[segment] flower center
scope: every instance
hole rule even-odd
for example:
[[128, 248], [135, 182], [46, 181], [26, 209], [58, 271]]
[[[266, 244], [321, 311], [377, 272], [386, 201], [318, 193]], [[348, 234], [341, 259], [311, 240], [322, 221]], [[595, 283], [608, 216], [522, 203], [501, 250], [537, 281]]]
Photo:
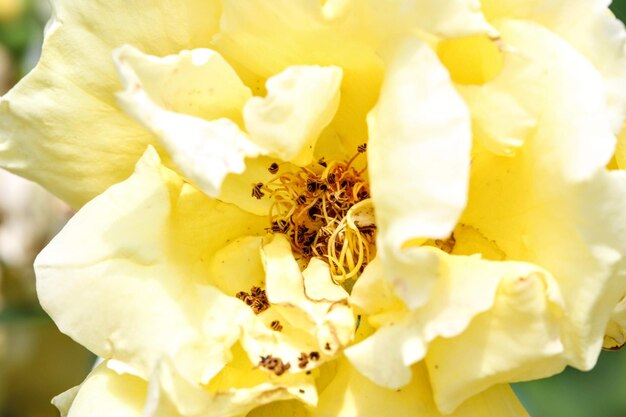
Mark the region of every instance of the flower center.
[[358, 151], [350, 160], [340, 161], [327, 161], [323, 158], [313, 165], [286, 172], [280, 172], [280, 167], [275, 162], [268, 169], [274, 176], [266, 184], [258, 183], [253, 186], [252, 196], [261, 199], [267, 194], [272, 201], [269, 214], [271, 232], [285, 234], [289, 239], [294, 253], [303, 268], [312, 257], [322, 258], [329, 263], [333, 279], [338, 282], [357, 278], [373, 256], [376, 229], [368, 184], [365, 178], [366, 168], [357, 169], [353, 164], [358, 157], [366, 152], [366, 144], [358, 146]]

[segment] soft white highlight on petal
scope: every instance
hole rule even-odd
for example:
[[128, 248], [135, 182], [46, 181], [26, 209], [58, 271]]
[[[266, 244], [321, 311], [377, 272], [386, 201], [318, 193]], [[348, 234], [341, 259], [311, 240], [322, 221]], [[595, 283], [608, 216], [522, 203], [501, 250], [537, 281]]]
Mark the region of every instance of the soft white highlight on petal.
[[482, 0], [484, 10], [490, 20], [510, 18], [535, 21], [555, 33], [578, 50], [598, 71], [603, 81], [606, 108], [614, 135], [620, 132], [626, 114], [626, 73], [623, 69], [626, 65], [626, 31], [623, 23], [614, 16], [609, 9], [610, 0]]
[[[397, 292], [411, 308], [415, 308], [425, 303], [433, 284], [431, 280], [421, 281], [415, 278], [413, 264], [428, 255], [407, 247], [415, 240], [427, 238], [445, 238], [452, 231], [466, 203], [470, 160], [471, 133], [469, 112], [459, 95], [455, 91], [447, 72], [431, 49], [417, 38], [406, 38], [388, 53], [387, 63], [388, 69], [378, 104], [368, 116], [370, 133], [368, 158], [372, 197], [376, 212], [378, 253]], [[420, 291], [405, 291], [407, 285]]]
[[368, 117], [370, 132], [368, 159], [372, 191], [381, 243], [384, 248], [396, 252], [409, 240], [419, 238], [444, 238], [451, 232], [466, 203], [469, 173], [471, 134], [469, 112], [462, 99], [456, 92], [445, 69], [440, 63], [435, 53], [424, 43], [415, 38], [407, 38], [396, 46], [387, 59], [387, 72], [378, 104]]
[[[248, 138], [233, 121], [224, 117], [209, 121], [196, 117], [168, 110], [152, 98], [149, 92], [159, 87], [149, 84], [155, 81], [154, 72], [163, 71], [161, 66], [172, 67], [174, 61], [178, 70], [185, 71], [184, 76], [192, 70], [197, 71], [195, 67], [189, 67], [189, 59], [202, 62], [206, 77], [231, 77], [230, 84], [234, 83], [232, 71], [226, 62], [215, 52], [204, 50], [181, 53], [178, 57], [155, 58], [146, 56], [142, 57], [140, 52], [130, 47], [123, 47], [115, 51], [114, 57], [121, 77], [125, 85], [125, 91], [117, 94], [121, 106], [132, 116], [157, 136], [168, 151], [177, 167], [184, 174], [209, 196], [218, 197], [224, 178], [230, 173], [242, 173], [245, 169], [245, 158], [257, 156], [266, 152], [253, 143]], [[215, 97], [215, 105], [222, 105], [226, 107], [218, 111], [212, 108], [203, 112], [214, 117], [218, 115], [227, 116], [232, 114], [232, 102], [224, 103], [222, 98], [228, 91]], [[140, 61], [142, 71], [136, 71], [133, 64]], [[167, 103], [171, 98], [159, 98], [160, 103]], [[238, 97], [243, 93], [231, 92]], [[158, 67], [150, 70], [150, 65]], [[142, 79], [142, 75], [151, 75]]]
[[268, 151], [272, 155], [300, 166], [312, 163], [315, 144], [321, 132], [330, 122], [336, 113], [339, 103], [339, 89], [342, 77], [342, 71], [340, 67], [292, 66], [270, 78], [266, 84], [268, 93], [265, 98], [253, 97], [245, 104], [244, 117], [246, 129], [252, 140]]

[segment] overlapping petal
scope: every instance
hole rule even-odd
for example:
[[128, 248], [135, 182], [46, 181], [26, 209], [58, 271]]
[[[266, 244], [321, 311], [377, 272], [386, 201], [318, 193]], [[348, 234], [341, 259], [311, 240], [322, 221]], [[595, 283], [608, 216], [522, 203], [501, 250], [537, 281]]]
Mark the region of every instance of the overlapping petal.
[[[378, 251], [383, 263], [390, 272], [389, 279], [398, 289], [398, 294], [414, 297], [404, 299], [410, 307], [417, 307], [426, 301], [432, 281], [414, 278], [414, 262], [429, 255], [407, 247], [426, 238], [444, 238], [450, 234], [466, 203], [470, 160], [471, 133], [469, 112], [459, 95], [455, 91], [447, 73], [434, 52], [424, 43], [416, 38], [407, 38], [389, 52], [386, 77], [378, 104], [368, 117], [370, 135], [368, 160], [371, 186], [378, 230]], [[404, 291], [409, 287], [422, 287], [422, 291]]]
[[53, 403], [59, 410], [62, 417], [78, 417], [87, 415], [95, 417], [108, 417], [112, 416], [127, 417], [136, 417], [142, 414], [148, 390], [148, 384], [140, 378], [130, 375], [120, 375], [107, 367], [107, 363], [103, 362], [95, 368], [82, 384], [54, 398]]
[[[250, 98], [250, 90], [245, 87], [231, 68], [216, 52], [206, 49], [182, 53], [160, 59], [156, 57], [143, 55], [140, 51], [130, 47], [125, 47], [115, 51], [115, 60], [126, 89], [117, 95], [120, 103], [126, 111], [157, 136], [179, 169], [203, 191], [211, 197], [219, 197], [223, 180], [230, 173], [242, 174], [245, 169], [245, 158], [258, 156], [267, 152], [250, 141], [235, 121], [241, 118], [241, 110], [245, 101]], [[206, 117], [213, 120], [206, 120], [195, 115]]]
[[111, 56], [113, 49], [127, 42], [150, 54], [167, 55], [186, 49], [208, 46], [211, 36], [218, 30], [219, 2], [200, 0], [155, 1], [148, 4], [124, 0], [88, 2], [77, 0], [60, 0], [54, 2], [53, 18], [47, 28], [42, 57], [36, 68], [0, 101], [0, 165], [39, 183], [72, 205], [79, 206], [129, 175], [136, 161], [149, 143], [155, 143], [151, 135], [119, 110], [114, 95], [120, 88]]
[[244, 111], [245, 126], [252, 139], [272, 155], [300, 166], [306, 166], [312, 162], [315, 146], [320, 133], [332, 120], [339, 104], [340, 95], [339, 91], [342, 75], [342, 68], [334, 67], [304, 66], [292, 66], [268, 79], [267, 84], [268, 95], [264, 98], [254, 97], [247, 102]]
[[[243, 346], [252, 361], [270, 355], [290, 365], [288, 372], [297, 373], [311, 370], [335, 358], [339, 352], [351, 342], [354, 334], [355, 322], [352, 310], [348, 303], [348, 294], [343, 288], [332, 281], [328, 264], [318, 259], [312, 259], [306, 269], [302, 272], [292, 253], [290, 244], [283, 235], [275, 235], [272, 241], [263, 246], [262, 257], [266, 276], [265, 287], [270, 307], [258, 316], [259, 320], [249, 322], [244, 331]], [[275, 320], [279, 321], [283, 328], [279, 331], [273, 331], [268, 324]]]
[[222, 368], [229, 358], [229, 348], [239, 339], [242, 323], [252, 314], [244, 305], [211, 286], [199, 285], [197, 277], [204, 275], [209, 266], [207, 258], [234, 238], [263, 232], [264, 219], [248, 214], [233, 206], [210, 200], [198, 191], [184, 184], [171, 172], [161, 167], [156, 152], [150, 148], [137, 166], [136, 172], [127, 180], [111, 188], [83, 208], [38, 257], [36, 264], [38, 293], [42, 305], [62, 330], [101, 357], [114, 359], [123, 365], [122, 370], [147, 378], [161, 356], [176, 357], [186, 376], [194, 380], [206, 382]]
[[541, 107], [536, 128], [526, 140], [523, 150], [514, 158], [500, 157], [486, 151], [474, 151], [469, 205], [460, 222], [471, 227], [487, 241], [491, 242], [510, 259], [526, 260], [542, 266], [555, 277], [562, 293], [566, 312], [563, 324], [563, 341], [569, 363], [582, 369], [590, 369], [596, 361], [607, 321], [613, 307], [624, 292], [624, 254], [626, 250], [623, 209], [626, 199], [623, 172], [605, 172], [604, 167], [612, 156], [615, 141], [605, 109], [603, 91], [598, 89], [599, 77], [593, 68], [577, 51], [547, 30], [531, 23], [508, 21], [499, 26], [504, 40], [529, 59], [529, 65], [542, 65], [547, 78], [542, 94], [545, 105]]
[[[508, 386], [496, 386], [473, 398], [465, 403], [454, 412], [450, 414], [442, 414], [434, 404], [432, 392], [428, 380], [428, 373], [422, 364], [413, 367], [414, 376], [410, 384], [400, 389], [394, 390], [383, 388], [374, 384], [358, 372], [344, 359], [338, 362], [336, 374], [331, 383], [322, 392], [318, 406], [311, 413], [311, 417], [377, 417], [383, 415], [388, 415], [396, 417], [411, 417], [415, 416], [438, 417], [445, 415], [453, 417], [501, 417], [514, 416], [524, 417], [528, 415], [512, 391]], [[374, 356], [370, 358], [372, 362], [378, 361], [381, 356]]]
[[[533, 265], [519, 262], [497, 262], [484, 260], [477, 256], [452, 256], [433, 248], [423, 248], [423, 252], [432, 252], [438, 262], [434, 270], [436, 284], [428, 301], [422, 308], [408, 309], [398, 303], [400, 297], [394, 296], [385, 271], [374, 261], [355, 285], [351, 298], [352, 302], [362, 309], [370, 323], [379, 328], [373, 335], [346, 350], [346, 354], [351, 362], [359, 371], [378, 384], [391, 389], [403, 388], [413, 377], [410, 366], [426, 358], [438, 408], [445, 412], [451, 412], [465, 400], [491, 386], [513, 380], [523, 380], [547, 376], [560, 371], [565, 364], [559, 357], [563, 350], [560, 340], [561, 299], [554, 281], [545, 271]], [[434, 269], [415, 263], [414, 268], [422, 274], [432, 274]], [[468, 356], [476, 359], [468, 362]]]
[[608, 10], [609, 0], [558, 0], [554, 1], [538, 0], [482, 0], [484, 11], [488, 19], [492, 21], [508, 18], [534, 21], [544, 26], [571, 44], [591, 62], [600, 74], [603, 80], [607, 111], [613, 132], [617, 134], [621, 129], [626, 113], [626, 96], [622, 93], [626, 88], [626, 75], [623, 69], [626, 64], [626, 32], [623, 24]]
[[151, 381], [152, 387], [152, 395], [147, 404], [146, 414], [152, 417], [165, 417], [179, 414], [190, 417], [227, 417], [244, 415], [254, 408], [281, 400], [298, 399], [311, 405], [317, 404], [317, 393], [312, 377], [304, 374], [273, 376], [257, 368], [250, 362], [241, 348], [236, 345], [233, 351], [233, 359], [207, 386], [199, 386], [190, 382], [179, 373], [174, 365], [167, 360], [162, 363]]
[[626, 343], [626, 298], [622, 298], [620, 302], [615, 307], [612, 313], [604, 338], [603, 346], [605, 349], [614, 350], [621, 349]]
[[230, 0], [222, 3], [223, 16], [215, 43], [219, 51], [238, 67], [244, 68], [250, 75], [244, 78], [250, 86], [293, 65], [335, 65], [343, 68], [342, 98], [336, 117], [320, 139], [318, 156], [334, 158], [352, 154], [357, 146], [365, 141], [367, 136], [366, 115], [376, 102], [383, 75], [384, 64], [376, 53], [386, 40], [414, 31], [423, 31], [446, 37], [496, 32], [486, 22], [477, 3], [470, 0], [458, 0], [442, 3], [434, 0], [406, 1], [337, 0], [321, 3], [313, 0], [279, 1], [273, 2]]

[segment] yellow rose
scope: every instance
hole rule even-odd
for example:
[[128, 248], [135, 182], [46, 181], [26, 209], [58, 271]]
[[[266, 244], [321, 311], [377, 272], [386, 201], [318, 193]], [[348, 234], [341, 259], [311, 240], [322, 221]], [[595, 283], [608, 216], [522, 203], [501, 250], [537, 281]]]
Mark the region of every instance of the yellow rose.
[[624, 28], [596, 2], [484, 1], [459, 0], [379, 1], [158, 1], [149, 6], [120, 1], [101, 3], [57, 1], [40, 64], [0, 104], [0, 164], [39, 182], [77, 207], [90, 200], [40, 256], [36, 264], [40, 301], [62, 330], [106, 360], [81, 385], [54, 400], [69, 415], [301, 416], [527, 415], [506, 383], [549, 376], [570, 365], [587, 370], [593, 366], [605, 338], [618, 341], [620, 300], [626, 291], [625, 174], [607, 170], [626, 111]]

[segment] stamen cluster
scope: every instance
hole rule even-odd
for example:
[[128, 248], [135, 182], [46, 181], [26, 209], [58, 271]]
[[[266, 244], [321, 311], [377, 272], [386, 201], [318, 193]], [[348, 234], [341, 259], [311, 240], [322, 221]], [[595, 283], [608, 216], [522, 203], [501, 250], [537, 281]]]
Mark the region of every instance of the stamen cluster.
[[313, 256], [328, 260], [334, 279], [342, 282], [348, 278], [355, 278], [363, 269], [369, 260], [374, 244], [375, 225], [371, 224], [354, 227], [346, 221], [349, 210], [356, 204], [370, 198], [369, 186], [364, 176], [366, 168], [357, 169], [353, 164], [357, 157], [367, 151], [364, 143], [358, 147], [358, 152], [347, 161], [327, 161], [323, 158], [313, 165], [293, 171], [278, 173], [279, 167], [274, 163], [267, 169], [276, 175], [265, 184], [261, 183], [253, 185], [252, 196], [259, 199], [268, 194], [273, 201], [270, 210], [271, 232], [285, 234], [289, 238], [294, 253], [301, 263], [306, 264]]
[[252, 309], [255, 314], [259, 314], [269, 308], [270, 304], [267, 298], [265, 290], [255, 286], [253, 286], [250, 291], [250, 293], [243, 291], [238, 292], [235, 296], [242, 301]]

